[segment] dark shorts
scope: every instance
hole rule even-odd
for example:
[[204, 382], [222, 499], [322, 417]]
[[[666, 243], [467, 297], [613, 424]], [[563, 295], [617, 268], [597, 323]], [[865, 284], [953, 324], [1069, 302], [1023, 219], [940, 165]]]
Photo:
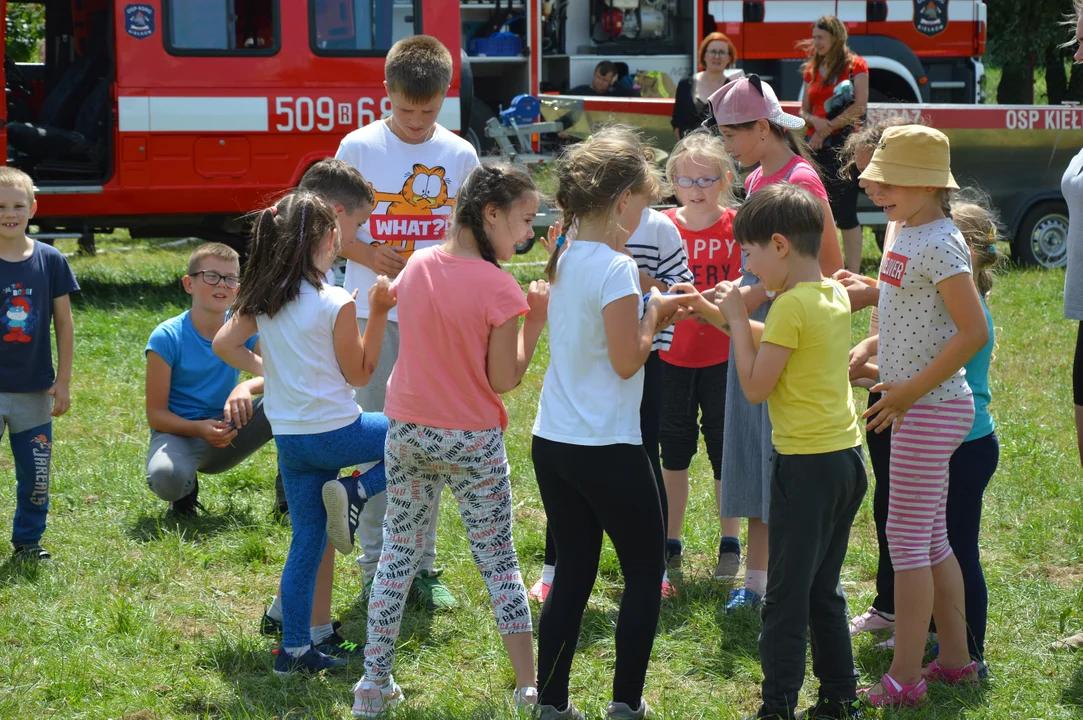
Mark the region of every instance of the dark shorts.
[[702, 368], [685, 368], [662, 361], [662, 412], [660, 438], [663, 469], [676, 471], [687, 470], [698, 448], [698, 433], [702, 432], [715, 479], [720, 480], [725, 415], [727, 362]]

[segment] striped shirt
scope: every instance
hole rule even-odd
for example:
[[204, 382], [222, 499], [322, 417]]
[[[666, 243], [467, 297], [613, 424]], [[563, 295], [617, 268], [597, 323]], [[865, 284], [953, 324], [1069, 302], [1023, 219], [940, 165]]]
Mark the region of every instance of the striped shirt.
[[[680, 283], [693, 283], [693, 276], [688, 266], [687, 258], [679, 231], [672, 221], [661, 212], [649, 208], [644, 210], [639, 226], [626, 243], [626, 250], [634, 259], [639, 269], [656, 280], [670, 286]], [[655, 336], [652, 346], [652, 351], [669, 350], [673, 336], [672, 325]]]

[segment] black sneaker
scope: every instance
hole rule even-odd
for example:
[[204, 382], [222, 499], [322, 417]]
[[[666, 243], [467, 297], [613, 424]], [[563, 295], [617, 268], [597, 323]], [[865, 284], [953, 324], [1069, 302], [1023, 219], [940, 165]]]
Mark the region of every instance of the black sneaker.
[[855, 698], [847, 702], [837, 700], [833, 701], [826, 698], [820, 698], [816, 704], [794, 716], [796, 720], [858, 720], [863, 716], [861, 701]]
[[351, 476], [336, 479], [325, 483], [322, 490], [322, 496], [327, 514], [326, 530], [329, 539], [337, 550], [344, 555], [350, 555], [355, 549], [354, 539], [361, 512], [367, 501], [360, 493], [359, 484], [360, 471], [355, 470]]
[[678, 540], [666, 539], [665, 555], [666, 569], [669, 571], [676, 571], [680, 570], [682, 563], [683, 548], [682, 543]]
[[17, 562], [46, 562], [51, 560], [51, 554], [37, 543], [15, 546], [12, 559]]
[[266, 609], [260, 624], [260, 634], [265, 636], [276, 637], [281, 637], [283, 630], [283, 624], [281, 620], [276, 620], [267, 614]]
[[345, 665], [346, 661], [328, 656], [311, 647], [299, 657], [290, 657], [282, 647], [275, 649], [274, 674], [280, 676], [295, 674], [314, 674], [329, 669]]
[[196, 480], [194, 490], [189, 494], [171, 503], [169, 513], [172, 516], [176, 518], [190, 518], [197, 516], [197, 510], [204, 510], [203, 506], [198, 501], [198, 480]]
[[348, 661], [357, 658], [361, 658], [364, 653], [364, 647], [346, 639], [340, 635], [336, 628], [335, 632], [320, 643], [316, 647], [318, 651], [328, 656]]

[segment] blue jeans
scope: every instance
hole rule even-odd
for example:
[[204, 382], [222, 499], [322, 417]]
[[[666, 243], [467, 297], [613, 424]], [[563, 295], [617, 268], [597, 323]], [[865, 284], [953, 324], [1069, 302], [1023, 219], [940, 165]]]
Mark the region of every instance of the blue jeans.
[[30, 393], [0, 393], [0, 438], [8, 430], [15, 470], [16, 488], [16, 504], [11, 539], [14, 546], [32, 546], [39, 543], [45, 531], [49, 506], [50, 472], [52, 449], [52, 427], [51, 422], [52, 398], [43, 391]]
[[281, 588], [283, 611], [283, 647], [302, 647], [310, 644], [310, 621], [317, 571], [327, 543], [326, 526], [327, 517], [321, 493], [324, 484], [337, 478], [342, 468], [375, 461], [380, 463], [360, 477], [368, 498], [386, 490], [386, 478], [383, 460], [388, 421], [382, 413], [362, 413], [352, 424], [336, 430], [310, 435], [275, 435], [279, 463], [291, 516], [292, 540], [282, 577]]

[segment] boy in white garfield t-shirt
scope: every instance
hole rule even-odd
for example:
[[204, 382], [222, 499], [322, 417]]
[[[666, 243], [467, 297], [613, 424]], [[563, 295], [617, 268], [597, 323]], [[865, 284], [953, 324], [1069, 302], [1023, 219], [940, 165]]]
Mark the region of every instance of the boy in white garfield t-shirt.
[[[374, 188], [376, 207], [368, 222], [361, 226], [355, 238], [343, 238], [342, 254], [347, 260], [344, 289], [359, 292], [356, 305], [359, 328], [364, 331], [370, 311], [364, 295], [379, 274], [394, 279], [414, 251], [442, 243], [460, 185], [479, 160], [471, 144], [435, 122], [451, 81], [453, 66], [450, 53], [437, 39], [419, 34], [397, 42], [389, 51], [385, 65], [385, 87], [392, 104], [391, 116], [350, 133], [343, 140], [335, 156], [360, 170]], [[439, 498], [432, 508], [422, 563], [410, 591], [430, 610], [450, 609], [458, 603], [440, 582], [435, 567], [435, 546]], [[383, 412], [388, 379], [398, 356], [399, 336], [397, 311], [389, 313], [381, 358], [367, 387], [355, 389], [357, 402], [366, 411]], [[383, 544], [383, 521], [386, 508], [385, 496], [381, 495], [364, 508], [357, 533], [363, 551], [358, 561], [367, 588], [373, 580]]]

